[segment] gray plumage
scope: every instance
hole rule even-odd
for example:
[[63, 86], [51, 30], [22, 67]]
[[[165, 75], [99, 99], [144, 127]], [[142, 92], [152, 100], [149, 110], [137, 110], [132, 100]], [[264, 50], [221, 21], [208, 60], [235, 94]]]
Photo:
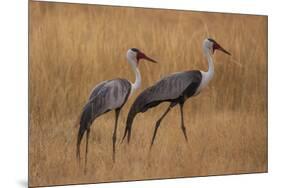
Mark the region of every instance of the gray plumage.
[[116, 135], [116, 129], [118, 118], [119, 112], [122, 107], [126, 102], [131, 91], [131, 83], [124, 79], [115, 79], [113, 80], [103, 81], [94, 88], [91, 94], [87, 103], [84, 107], [81, 114], [80, 119], [80, 125], [78, 133], [77, 142], [77, 157], [80, 158], [80, 145], [84, 134], [87, 130], [86, 147], [86, 154], [85, 161], [87, 161], [88, 139], [90, 131], [90, 127], [96, 118], [105, 113], [114, 109], [116, 113], [115, 126], [113, 137], [113, 160], [114, 158], [115, 147]]
[[92, 90], [88, 100], [91, 101], [96, 95], [97, 97], [97, 95], [100, 91], [101, 88], [107, 83], [111, 81], [112, 80], [105, 80], [107, 81], [102, 81], [102, 82], [95, 86], [96, 87], [92, 89], [94, 90]]
[[[192, 71], [188, 71], [176, 73], [165, 77], [152, 86], [143, 91], [136, 99], [131, 107], [127, 118], [126, 127], [123, 139], [127, 136], [128, 142], [130, 141], [131, 130], [134, 118], [140, 112], [145, 112], [150, 108], [154, 107], [163, 102], [171, 102], [169, 109], [177, 104], [183, 104], [185, 100], [195, 94], [196, 91], [200, 84], [202, 79], [202, 75], [200, 71]], [[163, 115], [165, 116], [168, 111]]]
[[130, 92], [131, 86], [130, 82], [124, 79], [115, 79], [113, 80], [105, 81], [100, 84], [95, 88], [90, 96], [89, 101], [90, 103], [94, 104], [95, 108], [94, 113], [93, 115], [98, 116], [109, 110], [111, 110], [122, 107], [122, 105], [126, 102], [127, 96]]

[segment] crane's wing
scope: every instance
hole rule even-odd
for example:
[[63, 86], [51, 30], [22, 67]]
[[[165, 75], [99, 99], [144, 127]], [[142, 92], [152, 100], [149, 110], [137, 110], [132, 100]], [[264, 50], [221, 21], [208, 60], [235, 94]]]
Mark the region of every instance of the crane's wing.
[[124, 79], [113, 79], [115, 80], [111, 80], [104, 82], [103, 82], [96, 87], [93, 91], [91, 95], [90, 99], [83, 109], [80, 118], [80, 125], [78, 133], [77, 142], [77, 156], [79, 155], [80, 151], [80, 144], [82, 139], [85, 132], [96, 118], [101, 115], [111, 110], [115, 109], [120, 108], [124, 105], [127, 100], [131, 90], [131, 83], [128, 81]]
[[109, 110], [112, 110], [117, 108], [121, 108], [127, 100], [128, 97], [131, 90], [131, 86], [130, 82], [124, 79], [113, 79], [115, 80], [111, 80], [103, 82], [99, 85], [96, 88], [92, 93], [92, 94], [89, 101], [92, 105], [95, 110], [97, 116], [98, 115], [105, 112]]
[[103, 81], [95, 86], [92, 90], [91, 92], [88, 100], [90, 101], [91, 100], [95, 97], [96, 97], [98, 93], [103, 86], [111, 80], [106, 80], [104, 81]]
[[[186, 92], [194, 93], [200, 84], [202, 77], [201, 72], [199, 71], [185, 71], [187, 72], [183, 72], [175, 73], [171, 75], [165, 77], [158, 82], [152, 86], [143, 91], [137, 98], [133, 104], [134, 107], [137, 108], [136, 111], [140, 111], [139, 110], [143, 112], [147, 110], [146, 107], [150, 107], [150, 105], [155, 106], [161, 102], [166, 101], [171, 101], [178, 98], [183, 95], [184, 95], [188, 94]], [[188, 87], [192, 85], [195, 87]]]
[[133, 121], [136, 115], [140, 112], [144, 112], [149, 109], [156, 106], [162, 102], [167, 101], [174, 101], [182, 96], [189, 97], [193, 95], [196, 91], [200, 84], [202, 79], [202, 75], [200, 71], [188, 71], [184, 72], [180, 72], [165, 77], [158, 82], [152, 86], [143, 91], [136, 99], [130, 109], [127, 118], [125, 131], [123, 137], [123, 141], [127, 134], [129, 143]]

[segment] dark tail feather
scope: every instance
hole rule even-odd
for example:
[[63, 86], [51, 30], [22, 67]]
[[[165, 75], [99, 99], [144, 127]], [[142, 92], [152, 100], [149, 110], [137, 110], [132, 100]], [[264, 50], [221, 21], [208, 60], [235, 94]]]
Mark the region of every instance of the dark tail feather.
[[130, 110], [130, 111], [127, 118], [125, 131], [123, 136], [122, 141], [122, 143], [127, 135], [127, 140], [128, 144], [130, 142], [131, 130], [133, 122], [134, 119], [137, 113], [133, 112], [135, 111]]
[[81, 160], [80, 159], [80, 145], [84, 134], [86, 129], [83, 129], [83, 128], [81, 125], [78, 132], [77, 143], [76, 155], [77, 159]]
[[80, 117], [80, 125], [77, 138], [77, 144], [76, 155], [77, 159], [80, 159], [80, 145], [85, 132], [88, 128], [89, 124], [91, 124], [93, 117], [92, 119], [93, 113], [92, 105], [93, 104], [89, 103], [84, 106], [86, 107], [84, 107]]

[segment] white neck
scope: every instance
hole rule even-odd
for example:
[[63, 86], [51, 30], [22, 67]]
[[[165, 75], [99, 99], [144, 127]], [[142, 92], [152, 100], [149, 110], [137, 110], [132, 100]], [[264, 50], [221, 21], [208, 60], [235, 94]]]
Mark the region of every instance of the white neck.
[[130, 96], [138, 89], [140, 88], [141, 84], [141, 75], [139, 70], [137, 66], [136, 67], [137, 63], [135, 62], [131, 62], [132, 68], [135, 74], [135, 81], [136, 82], [132, 83], [132, 86]]
[[205, 52], [205, 56], [207, 57], [208, 65], [208, 69], [207, 74], [208, 80], [211, 80], [213, 78], [214, 72], [214, 65], [213, 60], [210, 53], [212, 53], [208, 50], [203, 51]]
[[209, 81], [213, 78], [214, 74], [214, 68], [213, 59], [212, 61], [211, 53], [209, 49], [205, 48], [204, 51], [206, 57], [208, 62], [208, 70], [207, 72], [201, 71], [200, 71], [202, 75], [202, 79], [200, 84], [197, 90], [195, 95], [196, 95], [203, 89], [208, 85]]
[[135, 76], [135, 78], [136, 76], [135, 81], [132, 85], [134, 90], [136, 90], [140, 88], [141, 84], [141, 75], [139, 70], [138, 67], [136, 67], [132, 70], [134, 70]]

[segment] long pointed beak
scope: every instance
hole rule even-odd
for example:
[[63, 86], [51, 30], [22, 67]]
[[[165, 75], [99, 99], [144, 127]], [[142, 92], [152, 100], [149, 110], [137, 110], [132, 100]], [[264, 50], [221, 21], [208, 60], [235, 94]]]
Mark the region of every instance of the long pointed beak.
[[153, 63], [157, 63], [157, 61], [147, 56], [143, 53], [140, 52], [138, 55], [139, 57], [137, 58], [141, 59], [145, 59]]
[[145, 55], [144, 55], [143, 59], [145, 59], [153, 63], [157, 63], [157, 61]]
[[217, 49], [229, 55], [230, 55], [232, 54], [220, 46], [217, 48]]

